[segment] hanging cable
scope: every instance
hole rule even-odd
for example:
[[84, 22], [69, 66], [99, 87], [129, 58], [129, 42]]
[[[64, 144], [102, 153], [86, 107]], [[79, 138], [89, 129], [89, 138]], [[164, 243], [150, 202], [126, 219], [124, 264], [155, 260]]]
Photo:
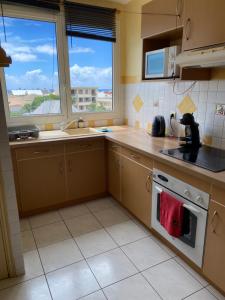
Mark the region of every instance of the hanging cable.
[[178, 92], [176, 91], [175, 90], [176, 81], [174, 81], [173, 86], [173, 93], [176, 95], [182, 95], [192, 90], [197, 82], [198, 81], [194, 81], [190, 86], [191, 87], [189, 87], [185, 90], [181, 92], [179, 90]]

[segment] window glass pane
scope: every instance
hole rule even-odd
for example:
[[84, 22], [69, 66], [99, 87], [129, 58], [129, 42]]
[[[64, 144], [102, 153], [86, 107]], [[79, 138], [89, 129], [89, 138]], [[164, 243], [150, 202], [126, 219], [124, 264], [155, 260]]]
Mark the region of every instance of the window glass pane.
[[[9, 68], [5, 68], [5, 75], [8, 98], [9, 108], [11, 117], [23, 117], [37, 115], [42, 115], [57, 114], [61, 113], [61, 104], [59, 92], [58, 69], [56, 45], [56, 24], [53, 22], [48, 22], [36, 20], [13, 18], [6, 17], [5, 21], [7, 36], [7, 42], [2, 42], [3, 47], [12, 59], [12, 64]], [[1, 27], [1, 40], [4, 41], [3, 32]]]
[[112, 77], [113, 55], [113, 44], [110, 42], [74, 37], [68, 37], [70, 72], [70, 79], [72, 103], [72, 112], [103, 112], [112, 111], [113, 107], [113, 102], [112, 87], [113, 81]]

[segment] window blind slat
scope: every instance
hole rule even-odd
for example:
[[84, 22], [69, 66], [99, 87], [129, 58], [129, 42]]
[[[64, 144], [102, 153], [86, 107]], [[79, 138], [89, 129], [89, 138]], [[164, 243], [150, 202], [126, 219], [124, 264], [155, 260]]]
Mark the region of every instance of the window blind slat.
[[46, 0], [48, 1], [42, 0], [3, 0], [2, 3], [8, 4], [21, 5], [37, 7], [48, 9], [55, 10], [59, 11], [60, 9], [60, 0]]
[[116, 10], [112, 9], [83, 4], [73, 3], [66, 1], [64, 5], [65, 9], [66, 34], [69, 36], [75, 36], [115, 42], [116, 40]]

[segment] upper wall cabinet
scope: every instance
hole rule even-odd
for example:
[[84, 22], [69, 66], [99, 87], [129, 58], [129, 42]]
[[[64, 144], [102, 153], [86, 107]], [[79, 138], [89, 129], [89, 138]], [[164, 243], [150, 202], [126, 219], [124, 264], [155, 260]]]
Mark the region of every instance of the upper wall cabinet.
[[183, 25], [182, 23], [183, 3], [184, 0], [153, 0], [142, 7], [142, 27], [141, 34], [143, 38], [154, 36], [177, 28]]
[[[187, 50], [224, 43], [225, 41], [225, 0], [185, 0], [184, 5], [184, 22], [183, 45], [183, 50]], [[158, 0], [156, 1], [158, 4]]]

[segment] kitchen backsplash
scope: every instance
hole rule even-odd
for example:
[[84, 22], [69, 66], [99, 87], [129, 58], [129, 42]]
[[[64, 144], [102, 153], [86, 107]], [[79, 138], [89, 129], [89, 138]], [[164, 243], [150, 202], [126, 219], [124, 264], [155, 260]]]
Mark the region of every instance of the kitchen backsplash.
[[[189, 111], [191, 109], [195, 110], [194, 115], [196, 120], [200, 126], [200, 133], [202, 142], [217, 147], [225, 149], [225, 116], [216, 114], [216, 104], [225, 104], [225, 80], [213, 80], [211, 81], [206, 81], [196, 82], [193, 86], [193, 82], [188, 81], [175, 83], [171, 81], [161, 82], [157, 81], [151, 82], [143, 82], [135, 84], [130, 84], [124, 85], [125, 111], [125, 121], [128, 125], [139, 128], [144, 128], [147, 130], [151, 130], [152, 122], [155, 115], [162, 115], [165, 117], [167, 126], [167, 133], [171, 131], [169, 123], [171, 113], [175, 111], [177, 120], [181, 118], [183, 112]], [[183, 94], [183, 92], [191, 87], [192, 86], [194, 87]]]

